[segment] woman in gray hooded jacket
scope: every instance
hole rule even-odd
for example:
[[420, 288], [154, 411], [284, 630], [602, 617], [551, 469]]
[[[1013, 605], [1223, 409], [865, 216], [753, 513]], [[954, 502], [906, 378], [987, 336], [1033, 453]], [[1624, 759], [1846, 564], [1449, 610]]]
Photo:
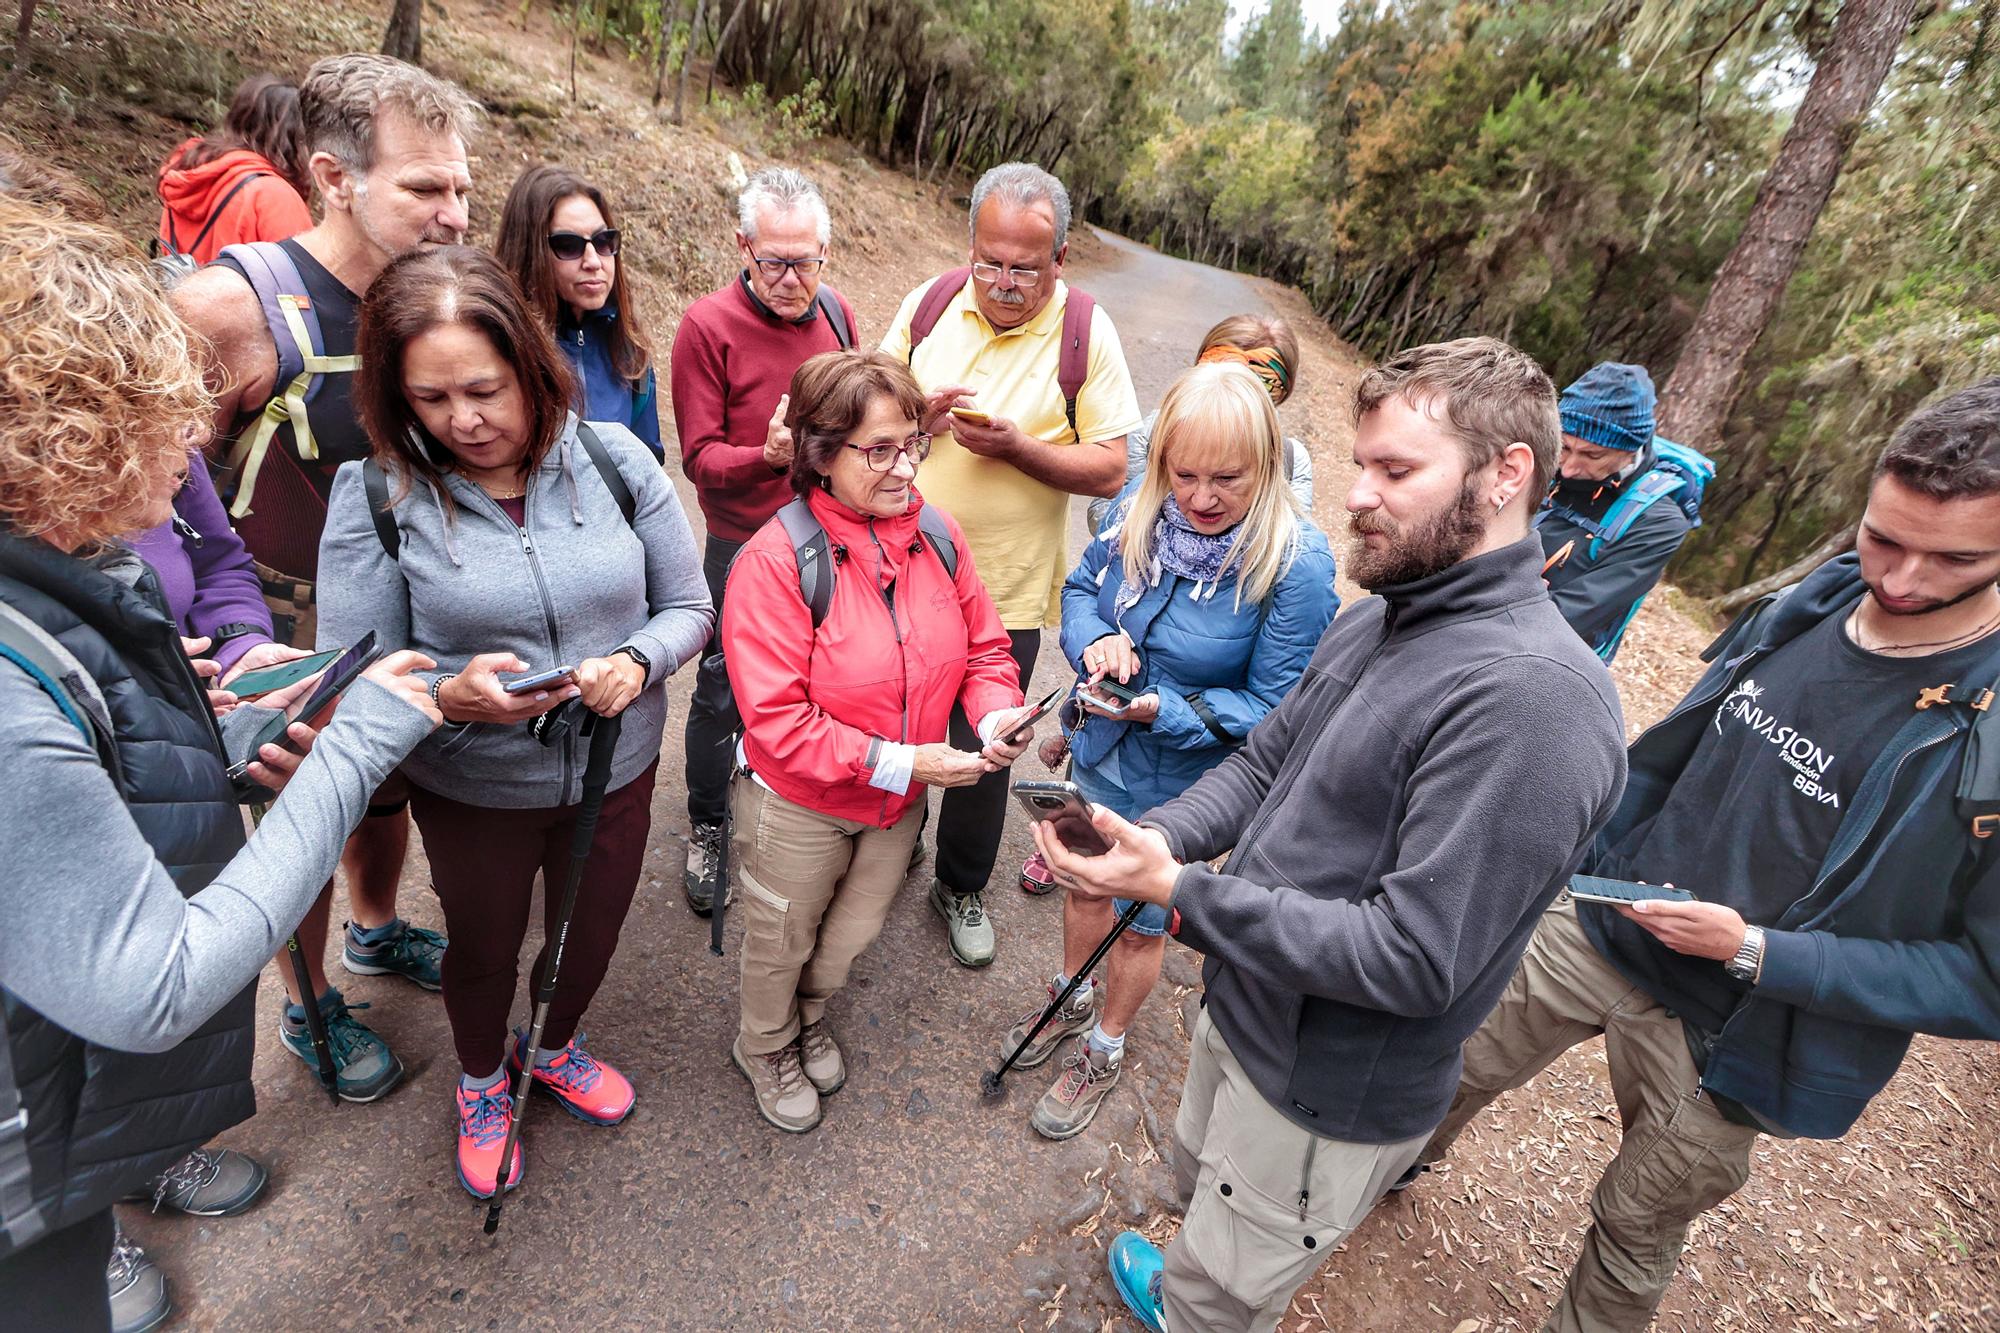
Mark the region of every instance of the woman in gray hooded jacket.
[[[442, 965], [444, 999], [463, 1073], [457, 1093], [459, 1180], [478, 1198], [495, 1190], [511, 1104], [504, 1077], [519, 1048], [507, 1035], [537, 871], [560, 884], [581, 792], [583, 752], [574, 727], [544, 745], [526, 724], [574, 697], [597, 714], [624, 718], [592, 851], [587, 861], [535, 1080], [581, 1120], [608, 1125], [624, 1120], [635, 1100], [629, 1081], [585, 1050], [578, 1023], [606, 971], [639, 877], [666, 711], [665, 678], [701, 651], [714, 621], [697, 550], [675, 490], [645, 449], [625, 428], [573, 419], [574, 373], [509, 276], [486, 254], [448, 246], [401, 257], [371, 287], [360, 310], [355, 405], [374, 446], [374, 459], [339, 470], [322, 539], [319, 638], [323, 647], [352, 642], [371, 629], [387, 648], [418, 647], [439, 664], [430, 688], [447, 724], [405, 762], [413, 809], [452, 940]], [[543, 687], [509, 695], [502, 677], [560, 668], [569, 674]], [[511, 1188], [523, 1171], [519, 1145], [503, 1176]], [[380, 509], [370, 499], [368, 467], [377, 466]]]

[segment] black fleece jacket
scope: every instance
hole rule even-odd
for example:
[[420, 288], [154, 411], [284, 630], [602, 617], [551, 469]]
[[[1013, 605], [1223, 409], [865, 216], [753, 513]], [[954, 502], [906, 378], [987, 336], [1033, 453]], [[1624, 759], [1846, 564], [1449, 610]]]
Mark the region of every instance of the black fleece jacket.
[[[1171, 903], [1181, 914], [1179, 938], [1205, 954], [1206, 1003], [1213, 1021], [1260, 1091], [1280, 1112], [1316, 1134], [1346, 1141], [1387, 1144], [1430, 1132], [1445, 1116], [1460, 1074], [1459, 1048], [1497, 1002], [1539, 918], [1615, 807], [1626, 777], [1622, 715], [1609, 673], [1562, 619], [1540, 581], [1541, 543], [1533, 536], [1355, 604], [1324, 635], [1300, 683], [1231, 757], [1177, 798], [1146, 814], [1185, 863]], [[1231, 850], [1225, 873], [1202, 863]]]

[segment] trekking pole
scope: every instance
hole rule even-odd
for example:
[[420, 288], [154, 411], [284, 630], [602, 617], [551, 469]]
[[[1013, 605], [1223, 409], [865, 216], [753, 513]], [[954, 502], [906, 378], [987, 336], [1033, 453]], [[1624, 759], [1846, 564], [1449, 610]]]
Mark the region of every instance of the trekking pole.
[[514, 1086], [512, 1113], [483, 1227], [485, 1234], [496, 1233], [513, 1157], [526, 1107], [545, 1023], [556, 989], [567, 935], [606, 791], [622, 721], [620, 716], [605, 717], [591, 714], [584, 724], [591, 741], [582, 784], [582, 793], [573, 832], [569, 867], [541, 982], [536, 989], [529, 1033]]
[[[309, 1039], [316, 1058], [317, 1078], [333, 1103], [338, 1107], [337, 1069], [332, 1052], [324, 1016], [320, 1009], [297, 933], [295, 931], [286, 939], [285, 952], [301, 997]], [[254, 827], [260, 825], [267, 806], [261, 802], [250, 807]]]
[[732, 813], [726, 802], [717, 852], [717, 886], [711, 912], [710, 949], [713, 956], [724, 957], [724, 919], [730, 891], [730, 849]]
[[1115, 942], [1133, 922], [1145, 904], [1136, 900], [1129, 904], [1088, 959], [1050, 1003], [1012, 1053], [1008, 1055], [1000, 1066], [982, 1076], [981, 1090], [988, 1099], [996, 1099], [1004, 1095], [1002, 1080], [1028, 1047], [1102, 960]]

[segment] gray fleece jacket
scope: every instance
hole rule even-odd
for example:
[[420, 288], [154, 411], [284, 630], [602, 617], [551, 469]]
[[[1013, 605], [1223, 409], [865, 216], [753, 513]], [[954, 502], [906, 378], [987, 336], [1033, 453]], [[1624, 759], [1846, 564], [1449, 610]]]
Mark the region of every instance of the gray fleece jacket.
[[[627, 709], [610, 779], [614, 791], [640, 774], [659, 755], [666, 715], [665, 678], [704, 649], [714, 618], [694, 540], [675, 489], [646, 448], [623, 426], [592, 423], [637, 503], [630, 525], [577, 439], [572, 417], [529, 481], [523, 530], [479, 487], [453, 474], [445, 478], [456, 510], [448, 520], [436, 492], [417, 485], [392, 510], [401, 537], [398, 557], [387, 554], [369, 512], [360, 463], [345, 464], [337, 473], [320, 549], [318, 644], [322, 649], [351, 644], [372, 629], [385, 649], [414, 648], [437, 660], [439, 673], [459, 671], [477, 654], [510, 651], [536, 670], [580, 663], [630, 644], [651, 662], [646, 687]], [[420, 787], [451, 799], [488, 808], [550, 808], [580, 800], [584, 752], [576, 736], [546, 748], [522, 725], [448, 723], [410, 755], [402, 771]]]
[[[1616, 805], [1626, 774], [1619, 700], [1606, 668], [1562, 620], [1540, 579], [1541, 546], [1533, 536], [1355, 604], [1326, 631], [1298, 686], [1253, 730], [1244, 747], [1178, 797], [1146, 814], [1184, 863], [1171, 904], [1182, 915], [1177, 937], [1205, 954], [1206, 1004], [1212, 1020], [1261, 1093], [1278, 1111], [1319, 1136], [1360, 1143], [1397, 1143], [1432, 1131], [1446, 1114], [1460, 1075], [1459, 1047], [1495, 1006], [1539, 919]], [[1225, 872], [1202, 864], [1229, 850]]]
[[346, 838], [363, 817], [371, 793], [430, 727], [428, 716], [364, 678], [346, 692], [332, 720], [246, 845], [206, 888], [186, 899], [146, 840], [90, 743], [35, 680], [10, 665], [0, 669], [0, 753], [8, 756], [8, 808], [0, 833], [0, 984], [62, 1028], [97, 1044], [123, 1051], [159, 1053], [180, 1044], [256, 976], [332, 875]]

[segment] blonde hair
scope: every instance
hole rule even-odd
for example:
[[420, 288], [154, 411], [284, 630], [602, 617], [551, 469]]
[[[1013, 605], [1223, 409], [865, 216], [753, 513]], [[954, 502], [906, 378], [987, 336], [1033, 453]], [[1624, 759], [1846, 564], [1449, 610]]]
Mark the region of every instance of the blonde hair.
[[20, 535], [39, 538], [58, 530], [86, 546], [131, 532], [142, 519], [160, 473], [187, 463], [189, 447], [205, 433], [214, 409], [188, 331], [168, 305], [141, 254], [118, 234], [95, 224], [56, 218], [0, 196], [0, 517]]
[[1222, 569], [1236, 572], [1235, 606], [1241, 607], [1246, 592], [1255, 604], [1264, 601], [1291, 564], [1300, 530], [1300, 509], [1286, 477], [1284, 442], [1271, 398], [1257, 377], [1243, 365], [1203, 363], [1183, 372], [1167, 390], [1153, 426], [1152, 444], [1144, 477], [1128, 508], [1118, 537], [1127, 583], [1143, 587], [1151, 578], [1154, 526], [1172, 490], [1171, 458], [1177, 449], [1199, 444], [1222, 445], [1244, 458], [1253, 483], [1253, 495]]

